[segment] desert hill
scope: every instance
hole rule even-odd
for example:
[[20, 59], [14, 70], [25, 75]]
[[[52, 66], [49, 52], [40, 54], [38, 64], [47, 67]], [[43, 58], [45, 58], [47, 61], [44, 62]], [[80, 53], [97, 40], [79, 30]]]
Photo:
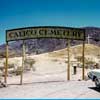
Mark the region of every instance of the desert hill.
[[[25, 57], [27, 61], [28, 59], [28, 63], [29, 62], [35, 61], [35, 64], [38, 64], [38, 61], [40, 65], [37, 65], [41, 67], [41, 64], [48, 62], [48, 64], [45, 64], [49, 66], [51, 61], [56, 62], [61, 61], [59, 62], [64, 62], [64, 64], [67, 60], [67, 56], [68, 58], [67, 53], [67, 48], [66, 48], [64, 49], [63, 49], [47, 53], [40, 54], [38, 55], [33, 55], [35, 54], [31, 55], [28, 54], [27, 53]], [[100, 47], [98, 46], [96, 46], [92, 44], [85, 44], [85, 56], [86, 62], [95, 63], [100, 63]], [[73, 61], [81, 63], [82, 61], [82, 45], [77, 45], [75, 46], [71, 46], [70, 49], [70, 55], [71, 61]], [[16, 66], [21, 66], [22, 64], [22, 57], [13, 57], [9, 58], [9, 64], [14, 64]], [[3, 63], [5, 60], [6, 59], [1, 59], [0, 61], [2, 64], [0, 65], [3, 65]]]
[[[32, 54], [39, 54], [43, 53], [50, 52], [66, 48], [67, 46], [67, 40], [65, 39], [47, 39], [41, 38], [43, 39], [35, 39], [27, 40], [25, 41], [26, 47], [26, 53], [31, 55]], [[85, 28], [86, 34], [86, 41], [84, 42], [88, 43], [89, 42], [91, 44], [93, 44], [97, 46], [100, 46], [100, 28], [94, 27], [83, 27], [84, 30]], [[13, 41], [15, 42], [10, 42], [9, 45], [9, 56], [12, 57], [17, 56], [21, 56], [22, 54], [22, 41]], [[1, 44], [3, 45], [0, 45], [0, 57], [5, 57], [5, 44]], [[75, 46], [76, 45], [82, 44], [82, 41], [71, 40], [70, 43], [71, 41], [71, 46]]]
[[[85, 44], [85, 55], [87, 56], [88, 55], [93, 56], [91, 55], [98, 57], [96, 56], [100, 56], [100, 47], [92, 44]], [[71, 56], [75, 56], [82, 55], [82, 52], [83, 48], [81, 43], [80, 45], [72, 46], [70, 48], [70, 54]], [[67, 48], [59, 50], [58, 50], [50, 53], [50, 55], [57, 57], [63, 57], [67, 55]]]

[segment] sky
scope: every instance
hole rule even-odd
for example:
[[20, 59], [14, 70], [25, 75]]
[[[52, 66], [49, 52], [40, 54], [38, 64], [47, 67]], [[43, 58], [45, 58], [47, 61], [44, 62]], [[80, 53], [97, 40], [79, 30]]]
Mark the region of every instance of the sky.
[[6, 43], [5, 42], [5, 31], [9, 29], [19, 28], [26, 27], [43, 26], [57, 26], [74, 27], [80, 27], [91, 26], [100, 27], [100, 0], [0, 0], [0, 44]]

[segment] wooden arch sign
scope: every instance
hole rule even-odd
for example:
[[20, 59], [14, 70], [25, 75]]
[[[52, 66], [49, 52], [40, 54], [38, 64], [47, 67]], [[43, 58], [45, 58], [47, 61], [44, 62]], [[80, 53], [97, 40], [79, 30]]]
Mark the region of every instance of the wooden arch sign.
[[32, 27], [20, 28], [8, 30], [6, 30], [6, 59], [5, 72], [5, 76], [4, 80], [6, 84], [7, 83], [7, 79], [8, 67], [8, 42], [12, 41], [23, 40], [23, 52], [22, 67], [20, 84], [22, 84], [23, 71], [24, 61], [24, 56], [25, 52], [24, 48], [25, 50], [24, 40], [31, 39], [46, 38], [50, 38], [63, 39], [67, 39], [68, 41], [68, 61], [67, 76], [67, 80], [70, 80], [70, 54], [69, 56], [70, 50], [70, 44], [69, 40], [79, 40], [83, 41], [83, 53], [82, 51], [83, 62], [82, 79], [84, 79], [84, 56], [85, 40], [86, 38], [85, 33], [85, 29], [77, 28], [65, 27], [49, 26], [41, 26], [39, 27]]

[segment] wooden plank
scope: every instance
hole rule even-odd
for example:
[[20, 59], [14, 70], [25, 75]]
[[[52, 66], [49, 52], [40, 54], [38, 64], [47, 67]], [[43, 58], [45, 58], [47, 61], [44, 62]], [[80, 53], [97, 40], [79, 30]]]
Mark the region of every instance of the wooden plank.
[[68, 62], [67, 75], [67, 80], [70, 80], [70, 40], [68, 38], [68, 45], [67, 49], [68, 55]]
[[6, 42], [6, 61], [4, 67], [5, 65], [5, 72], [4, 81], [7, 85], [7, 81], [8, 69], [8, 42]]
[[22, 53], [22, 65], [21, 72], [20, 81], [20, 85], [24, 84], [23, 83], [23, 72], [24, 66], [25, 54], [25, 43], [23, 39]]
[[82, 78], [84, 81], [85, 77], [85, 41], [83, 41], [83, 46], [82, 57], [83, 61], [82, 74]]

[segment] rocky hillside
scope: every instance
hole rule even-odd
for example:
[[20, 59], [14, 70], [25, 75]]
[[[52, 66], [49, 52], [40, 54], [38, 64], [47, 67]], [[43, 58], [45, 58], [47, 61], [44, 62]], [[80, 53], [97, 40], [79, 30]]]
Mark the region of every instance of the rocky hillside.
[[[67, 47], [67, 40], [65, 39], [45, 39], [41, 38], [43, 39], [35, 39], [27, 40], [25, 41], [26, 45], [26, 53], [31, 54], [38, 54], [46, 52], [51, 52], [56, 50], [63, 49]], [[84, 27], [85, 31], [86, 31], [86, 35], [87, 39], [86, 38], [86, 43], [90, 43], [95, 45], [100, 46], [100, 28], [92, 27]], [[22, 46], [22, 41], [17, 41], [9, 43], [9, 52], [10, 56], [21, 56], [22, 54], [22, 50], [21, 52]], [[0, 46], [0, 57], [5, 57], [5, 44], [4, 44]], [[75, 45], [80, 44], [83, 42], [81, 41], [71, 40], [71, 45]]]
[[[94, 56], [98, 58], [99, 60], [100, 58], [100, 47], [98, 46], [97, 46], [90, 44], [85, 44], [85, 56]], [[82, 54], [83, 46], [81, 45], [74, 45], [76, 46], [72, 46], [70, 49], [70, 56], [75, 56], [73, 57], [82, 56]], [[49, 53], [51, 57], [52, 56], [57, 58], [66, 57], [67, 53], [67, 48], [66, 48], [59, 50]]]

